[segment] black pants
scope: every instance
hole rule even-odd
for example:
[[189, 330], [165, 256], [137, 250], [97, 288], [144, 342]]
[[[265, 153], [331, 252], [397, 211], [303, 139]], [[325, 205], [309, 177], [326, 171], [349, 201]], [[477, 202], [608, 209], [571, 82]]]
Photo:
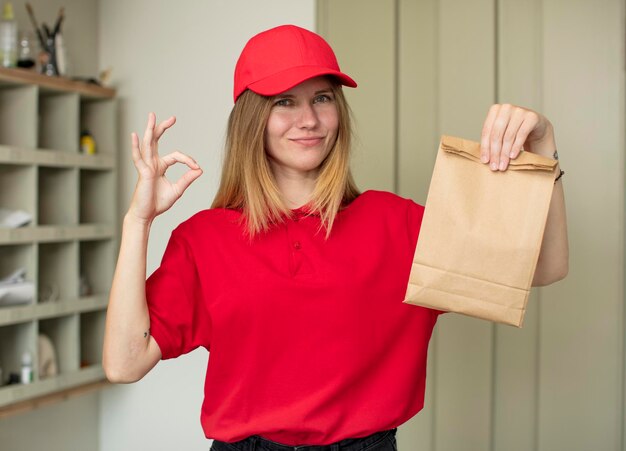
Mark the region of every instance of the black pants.
[[211, 451], [397, 451], [396, 438], [396, 429], [379, 432], [366, 437], [355, 439], [346, 439], [332, 444], [319, 446], [310, 445], [290, 446], [277, 443], [260, 437], [255, 435], [234, 443], [228, 443], [214, 440]]

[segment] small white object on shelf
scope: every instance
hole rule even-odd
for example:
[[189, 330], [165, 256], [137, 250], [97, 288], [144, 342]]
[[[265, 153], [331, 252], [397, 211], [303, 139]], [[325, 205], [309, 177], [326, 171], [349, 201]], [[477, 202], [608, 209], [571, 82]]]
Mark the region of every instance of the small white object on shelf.
[[26, 271], [25, 268], [19, 268], [11, 274], [0, 281], [0, 306], [4, 306], [29, 303], [34, 299], [35, 291], [35, 286], [33, 282], [25, 280]]
[[2, 279], [0, 279], [0, 285], [7, 284], [11, 284], [25, 281], [26, 271], [25, 267], [21, 267], [17, 269], [14, 272]]
[[22, 384], [28, 384], [32, 383], [34, 379], [33, 374], [33, 361], [32, 356], [30, 352], [27, 351], [22, 354], [21, 380], [20, 380]]
[[23, 226], [29, 224], [32, 220], [32, 216], [25, 211], [19, 210], [14, 210], [4, 209], [0, 208], [0, 227], [4, 227], [15, 228]]

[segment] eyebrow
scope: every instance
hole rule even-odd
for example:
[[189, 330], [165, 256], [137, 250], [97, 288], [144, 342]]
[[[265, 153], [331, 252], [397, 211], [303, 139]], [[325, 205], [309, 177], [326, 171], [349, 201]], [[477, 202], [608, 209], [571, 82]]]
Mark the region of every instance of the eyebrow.
[[[317, 95], [325, 93], [332, 93], [332, 91], [329, 87], [328, 89], [324, 89], [316, 91], [313, 95]], [[296, 97], [292, 94], [279, 94], [275, 96], [277, 97], [284, 98], [291, 98]]]

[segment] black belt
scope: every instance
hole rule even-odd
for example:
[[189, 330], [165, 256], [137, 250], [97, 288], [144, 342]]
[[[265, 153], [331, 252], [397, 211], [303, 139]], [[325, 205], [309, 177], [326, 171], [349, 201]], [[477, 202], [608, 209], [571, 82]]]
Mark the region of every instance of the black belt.
[[[256, 435], [234, 443], [228, 443], [214, 440], [213, 444], [212, 451], [359, 451], [370, 450], [374, 451], [378, 449], [375, 445], [382, 444], [389, 438], [394, 440], [397, 428], [389, 430], [375, 433], [366, 437], [351, 439], [346, 439], [327, 445], [305, 445], [291, 446], [282, 444], [268, 440]], [[389, 450], [393, 449], [390, 444]]]

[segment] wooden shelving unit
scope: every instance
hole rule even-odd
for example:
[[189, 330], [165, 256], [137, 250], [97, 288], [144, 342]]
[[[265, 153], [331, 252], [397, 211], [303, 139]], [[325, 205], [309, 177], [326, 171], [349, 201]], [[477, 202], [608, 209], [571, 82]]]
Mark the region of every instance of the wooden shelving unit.
[[[23, 70], [0, 68], [0, 208], [26, 210], [34, 219], [28, 226], [13, 229], [0, 227], [0, 279], [21, 267], [26, 268], [26, 279], [34, 282], [37, 294], [30, 304], [0, 307], [0, 365], [3, 371], [2, 383], [6, 383], [9, 373], [20, 373], [22, 353], [28, 352], [32, 355], [35, 369], [34, 382], [29, 384], [0, 385], [0, 413], [18, 405], [21, 411], [29, 401], [34, 407], [40, 399], [61, 399], [68, 393], [80, 392], [82, 386], [94, 386], [102, 381], [101, 353], [105, 313], [118, 243], [117, 228], [117, 189], [116, 107], [114, 90], [58, 77], [50, 77]], [[45, 378], [37, 372], [39, 334], [45, 334], [53, 342], [57, 355], [58, 375]], [[93, 135], [97, 146], [97, 155], [80, 154], [79, 140], [81, 131], [87, 129]], [[57, 293], [56, 301], [44, 301], [40, 295], [48, 290]], [[86, 280], [89, 290], [81, 290], [81, 280]]]

